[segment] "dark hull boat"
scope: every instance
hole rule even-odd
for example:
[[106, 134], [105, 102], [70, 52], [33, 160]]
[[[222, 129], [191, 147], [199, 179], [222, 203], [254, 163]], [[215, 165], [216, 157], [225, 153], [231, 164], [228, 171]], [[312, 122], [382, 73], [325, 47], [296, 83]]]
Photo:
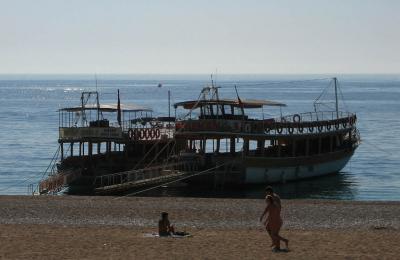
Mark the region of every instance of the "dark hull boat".
[[174, 118], [153, 118], [151, 109], [135, 105], [120, 105], [118, 92], [118, 105], [100, 105], [98, 92], [83, 92], [81, 98], [81, 106], [59, 109], [59, 149], [49, 169], [47, 177], [39, 183], [38, 190], [40, 194], [56, 193], [64, 190], [70, 194], [94, 194], [99, 185], [106, 186], [114, 184], [117, 180], [113, 174], [140, 169], [150, 164], [155, 166], [166, 159], [169, 155], [173, 146]]
[[[218, 95], [218, 88], [212, 86], [202, 90], [209, 96], [203, 95], [203, 99], [177, 103], [174, 107], [181, 107], [197, 113], [199, 117], [176, 121], [175, 139], [180, 149], [181, 160], [188, 159], [199, 162], [198, 168], [203, 169], [217, 168], [207, 174], [190, 178], [189, 182], [201, 184], [221, 185], [230, 184], [238, 185], [247, 184], [265, 184], [300, 180], [339, 172], [347, 163], [358, 146], [360, 140], [356, 125], [357, 118], [355, 114], [349, 112], [333, 111], [316, 111], [266, 119], [251, 118], [245, 114], [245, 110], [261, 108], [265, 106], [275, 106], [282, 107], [286, 105], [277, 102], [260, 100], [241, 100], [238, 95], [237, 100], [227, 99], [220, 99]], [[333, 80], [336, 92], [336, 79]]]
[[[282, 183], [321, 176], [339, 172], [347, 163], [359, 145], [360, 139], [356, 126], [357, 118], [354, 113], [339, 111], [338, 107], [336, 79], [333, 79], [335, 89], [336, 107], [334, 111], [316, 111], [272, 118], [252, 118], [245, 112], [251, 109], [261, 109], [265, 106], [282, 107], [287, 105], [278, 102], [262, 100], [242, 100], [237, 93], [237, 99], [223, 99], [219, 97], [218, 87], [212, 85], [203, 89], [199, 99], [174, 104], [175, 109], [184, 109], [188, 111], [181, 120], [170, 117], [152, 118], [150, 109], [132, 105], [121, 105], [118, 98], [118, 105], [100, 105], [97, 92], [82, 92], [81, 106], [60, 109], [59, 146], [59, 156], [54, 156], [54, 162], [47, 177], [39, 183], [38, 191], [42, 194], [56, 193], [66, 188], [69, 194], [125, 194], [179, 181], [194, 185], [211, 185], [215, 186]], [[94, 97], [94, 104], [89, 104], [90, 97]]]

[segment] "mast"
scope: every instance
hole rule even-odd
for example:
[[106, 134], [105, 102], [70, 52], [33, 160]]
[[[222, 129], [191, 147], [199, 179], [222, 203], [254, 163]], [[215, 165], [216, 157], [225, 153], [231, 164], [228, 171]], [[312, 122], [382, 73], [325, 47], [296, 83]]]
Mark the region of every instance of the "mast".
[[170, 122], [171, 118], [170, 111], [171, 106], [170, 101], [170, 90], [168, 90], [168, 118], [169, 116], [168, 121], [168, 126], [169, 128], [171, 123]]
[[335, 90], [335, 97], [336, 113], [336, 117], [338, 120], [339, 116], [338, 101], [337, 88], [337, 78], [335, 77], [333, 78]]

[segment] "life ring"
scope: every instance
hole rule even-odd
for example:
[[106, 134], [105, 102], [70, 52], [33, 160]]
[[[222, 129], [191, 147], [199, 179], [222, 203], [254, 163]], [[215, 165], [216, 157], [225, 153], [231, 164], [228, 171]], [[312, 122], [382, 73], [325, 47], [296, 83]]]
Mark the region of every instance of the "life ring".
[[129, 128], [128, 132], [128, 136], [130, 140], [133, 140], [134, 138], [134, 132], [132, 128]]
[[329, 121], [326, 126], [326, 128], [328, 131], [331, 130], [331, 125]]
[[271, 130], [270, 126], [265, 126], [264, 129], [266, 133], [269, 133]]
[[302, 124], [298, 124], [298, 126], [297, 127], [299, 132], [302, 133], [303, 133], [304, 128]]
[[293, 134], [294, 130], [294, 127], [293, 127], [289, 125], [287, 129], [288, 129], [289, 134]]
[[155, 129], [151, 128], [153, 129], [149, 129], [150, 131], [149, 130], [149, 135], [150, 139], [154, 139], [155, 135]]
[[313, 133], [314, 132], [314, 128], [311, 122], [308, 127], [309, 132]]
[[245, 127], [245, 131], [246, 133], [250, 133], [251, 131], [251, 125], [250, 124], [246, 124]]
[[138, 134], [139, 139], [144, 139], [145, 136], [144, 129], [140, 129], [139, 132], [139, 136]]
[[145, 132], [145, 138], [146, 140], [150, 139], [150, 133], [151, 129], [150, 128], [146, 128], [144, 132]]
[[295, 114], [294, 116], [293, 114], [293, 122], [298, 123], [300, 122], [301, 118], [299, 114]]
[[283, 130], [283, 127], [280, 125], [279, 124], [276, 128], [277, 133], [281, 134]]
[[352, 126], [354, 125], [354, 118], [353, 117], [349, 117], [349, 121], [351, 127]]
[[133, 136], [134, 140], [138, 140], [140, 137], [140, 131], [138, 129], [134, 129], [133, 132]]
[[336, 121], [335, 124], [335, 128], [337, 131], [340, 127], [340, 125], [338, 121]]
[[318, 132], [322, 132], [323, 128], [323, 125], [320, 123], [318, 123]]
[[161, 134], [160, 133], [160, 129], [157, 128], [155, 131], [155, 137], [158, 139], [159, 138]]

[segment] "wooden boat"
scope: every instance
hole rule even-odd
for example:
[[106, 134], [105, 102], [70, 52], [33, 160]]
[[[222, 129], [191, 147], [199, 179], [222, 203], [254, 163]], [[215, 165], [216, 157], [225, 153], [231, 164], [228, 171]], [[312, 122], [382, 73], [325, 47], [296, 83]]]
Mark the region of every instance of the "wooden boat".
[[316, 111], [264, 119], [252, 118], [245, 113], [248, 109], [260, 109], [264, 106], [286, 106], [279, 102], [260, 100], [241, 100], [239, 96], [235, 99], [220, 99], [218, 92], [218, 88], [213, 85], [203, 89], [201, 99], [176, 103], [174, 108], [182, 108], [188, 110], [190, 119], [177, 120], [175, 138], [178, 149], [179, 160], [200, 162], [199, 169], [205, 169], [216, 168], [212, 172], [190, 178], [188, 182], [195, 183], [219, 185], [232, 184], [236, 185], [249, 184], [264, 184], [291, 181], [326, 175], [339, 172], [348, 162], [359, 144], [360, 138], [356, 126], [357, 116], [353, 113], [339, 111], [338, 107], [336, 78], [334, 78], [336, 105], [336, 111]]
[[189, 110], [183, 120], [170, 117], [153, 118], [151, 109], [135, 105], [121, 105], [118, 92], [118, 103], [113, 105], [100, 105], [98, 92], [82, 92], [80, 106], [59, 109], [59, 154], [55, 155], [47, 177], [39, 183], [38, 189], [41, 194], [56, 193], [67, 186], [69, 194], [121, 194], [133, 190], [178, 181], [184, 181], [190, 184], [225, 185], [265, 184], [300, 180], [339, 172], [350, 159], [359, 144], [360, 138], [356, 126], [357, 117], [354, 113], [338, 111], [337, 86], [335, 77], [336, 111], [316, 111], [265, 119], [253, 118], [245, 113], [249, 109], [260, 109], [266, 106], [285, 107], [284, 103], [262, 100], [241, 100], [237, 94], [237, 99], [220, 99], [217, 86], [212, 85], [203, 89], [201, 99], [181, 102], [174, 104], [175, 109]]
[[91, 194], [98, 185], [97, 182], [101, 182], [101, 185], [110, 185], [115, 181], [108, 176], [117, 173], [142, 168], [149, 163], [155, 165], [163, 160], [169, 155], [172, 148], [173, 132], [174, 118], [165, 117], [161, 118], [152, 118], [152, 109], [141, 106], [121, 104], [118, 91], [118, 104], [100, 104], [98, 92], [82, 92], [79, 106], [63, 108], [59, 110], [59, 149], [53, 159], [45, 178], [39, 184], [38, 190], [40, 194], [56, 193], [63, 189], [68, 188], [67, 192], [74, 194]]

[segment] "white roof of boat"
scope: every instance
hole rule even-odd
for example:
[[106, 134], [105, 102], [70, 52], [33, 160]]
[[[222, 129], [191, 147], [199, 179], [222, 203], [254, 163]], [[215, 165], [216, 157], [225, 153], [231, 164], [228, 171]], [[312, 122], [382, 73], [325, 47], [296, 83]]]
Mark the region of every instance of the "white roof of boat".
[[285, 104], [278, 102], [267, 100], [257, 100], [251, 99], [241, 100], [241, 103], [239, 100], [235, 99], [220, 99], [216, 100], [215, 99], [211, 100], [196, 100], [186, 101], [173, 104], [175, 108], [179, 106], [181, 106], [186, 109], [192, 109], [196, 107], [199, 107], [211, 104], [212, 105], [220, 104], [223, 105], [231, 105], [236, 107], [253, 108], [260, 108], [264, 106], [286, 106]]
[[[147, 107], [134, 104], [121, 104], [120, 107], [122, 112], [153, 112], [153, 110], [152, 109]], [[116, 104], [101, 104], [100, 107], [100, 111], [105, 112], [117, 112], [118, 110], [118, 105]], [[81, 111], [82, 109], [81, 105], [76, 107], [71, 107], [59, 109], [59, 111], [76, 112]], [[93, 104], [89, 105], [85, 105], [85, 110], [97, 110], [97, 106], [96, 104]]]

